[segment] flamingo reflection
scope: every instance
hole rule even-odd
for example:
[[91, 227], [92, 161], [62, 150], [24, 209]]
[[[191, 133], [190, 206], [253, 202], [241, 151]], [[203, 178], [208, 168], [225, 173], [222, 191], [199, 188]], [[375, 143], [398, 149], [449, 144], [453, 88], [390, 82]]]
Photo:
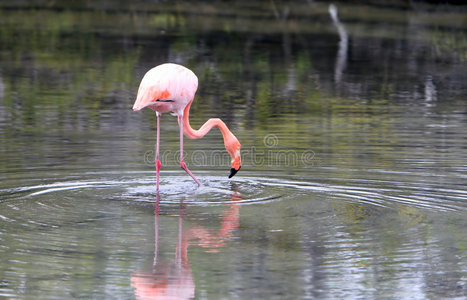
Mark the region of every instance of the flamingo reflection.
[[231, 197], [232, 200], [222, 216], [221, 228], [215, 232], [198, 224], [192, 224], [187, 228], [183, 228], [184, 206], [181, 202], [180, 209], [178, 231], [178, 240], [175, 254], [175, 258], [171, 263], [165, 264], [158, 263], [158, 244], [159, 210], [160, 196], [158, 192], [155, 213], [155, 251], [152, 272], [135, 271], [132, 275], [131, 281], [135, 291], [136, 299], [190, 299], [195, 297], [195, 286], [187, 253], [188, 247], [192, 244], [200, 246], [206, 249], [205, 252], [217, 252], [219, 248], [225, 246], [226, 242], [231, 239], [233, 231], [239, 226], [239, 210], [240, 206], [237, 202], [241, 200], [241, 195], [234, 189], [233, 193]]

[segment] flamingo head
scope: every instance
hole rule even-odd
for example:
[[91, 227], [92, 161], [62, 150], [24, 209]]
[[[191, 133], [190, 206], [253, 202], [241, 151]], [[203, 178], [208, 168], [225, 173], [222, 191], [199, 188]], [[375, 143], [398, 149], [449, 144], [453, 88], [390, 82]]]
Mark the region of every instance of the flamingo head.
[[232, 158], [232, 169], [231, 167], [229, 178], [231, 178], [240, 170], [241, 166], [241, 155], [240, 153], [241, 145], [235, 136], [232, 135], [232, 137], [228, 143], [227, 147], [226, 147], [228, 152]]

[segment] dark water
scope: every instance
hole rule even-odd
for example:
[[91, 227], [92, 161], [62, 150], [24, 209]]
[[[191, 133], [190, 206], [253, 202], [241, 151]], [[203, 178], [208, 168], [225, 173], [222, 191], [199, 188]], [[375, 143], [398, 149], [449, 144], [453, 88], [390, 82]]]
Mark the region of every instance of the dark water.
[[[339, 298], [416, 299], [463, 298], [467, 296], [467, 35], [467, 11], [464, 6], [430, 6], [415, 2], [378, 2], [362, 5], [337, 5], [337, 19], [329, 3], [235, 2], [193, 3], [80, 1], [0, 1], [0, 298], [163, 299], [163, 295], [202, 299], [282, 299]], [[185, 160], [203, 185], [200, 189], [178, 166], [178, 129], [175, 117], [163, 115], [161, 133], [162, 169], [160, 194], [155, 189], [154, 147], [156, 119], [151, 110], [135, 113], [131, 109], [141, 77], [149, 68], [167, 61], [185, 64], [199, 76], [199, 89], [189, 117], [196, 128], [212, 117], [222, 118], [242, 142], [243, 168], [231, 181], [227, 178], [230, 166], [217, 129], [201, 140], [185, 140]]]

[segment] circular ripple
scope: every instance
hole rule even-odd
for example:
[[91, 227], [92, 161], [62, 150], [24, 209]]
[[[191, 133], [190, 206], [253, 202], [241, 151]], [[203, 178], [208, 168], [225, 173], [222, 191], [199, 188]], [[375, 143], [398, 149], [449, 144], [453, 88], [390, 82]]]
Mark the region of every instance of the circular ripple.
[[106, 205], [94, 203], [102, 201], [117, 201], [153, 205], [158, 199], [161, 206], [170, 206], [179, 205], [181, 201], [192, 206], [210, 206], [223, 205], [234, 202], [240, 205], [259, 204], [281, 201], [285, 201], [306, 195], [319, 196], [328, 196], [333, 200], [365, 204], [382, 207], [392, 207], [403, 205], [439, 211], [466, 211], [465, 202], [459, 200], [467, 198], [466, 191], [460, 190], [435, 188], [429, 184], [417, 182], [409, 185], [401, 182], [389, 182], [353, 179], [343, 184], [337, 179], [329, 179], [324, 183], [281, 178], [266, 177], [262, 174], [230, 180], [224, 175], [214, 176], [210, 173], [198, 172], [203, 186], [198, 187], [190, 177], [179, 171], [161, 173], [160, 192], [156, 192], [154, 172], [88, 172], [60, 179], [41, 179], [42, 183], [8, 189], [0, 190], [0, 220], [10, 222], [20, 219], [22, 224], [30, 224], [34, 219], [40, 224], [40, 218], [29, 218], [20, 212], [23, 207], [28, 206], [26, 210], [40, 216], [42, 212], [48, 215], [70, 214], [77, 205], [86, 205], [85, 209], [95, 209], [97, 213]]
[[[132, 172], [111, 174], [93, 172], [71, 177], [58, 181], [9, 189], [1, 190], [2, 202], [8, 202], [15, 205], [23, 201], [37, 201], [37, 204], [52, 207], [64, 202], [59, 200], [88, 197], [111, 200], [146, 202], [154, 203], [157, 193], [155, 185], [156, 178], [153, 172]], [[229, 181], [225, 176], [199, 175], [202, 185], [199, 189], [191, 178], [179, 172], [165, 172], [161, 174], [159, 195], [161, 199], [161, 204], [170, 203], [188, 202], [194, 205], [219, 205], [231, 201], [241, 204], [249, 204], [279, 200], [287, 196], [287, 192], [283, 190], [283, 185], [273, 184], [265, 178], [257, 177], [243, 177], [238, 181]]]

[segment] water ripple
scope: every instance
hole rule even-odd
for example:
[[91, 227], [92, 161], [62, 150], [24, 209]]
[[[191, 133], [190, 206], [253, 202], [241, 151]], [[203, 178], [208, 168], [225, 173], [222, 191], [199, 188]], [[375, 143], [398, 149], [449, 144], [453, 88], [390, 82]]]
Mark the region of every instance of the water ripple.
[[[256, 176], [240, 177], [235, 181], [228, 181], [225, 176], [199, 175], [203, 185], [199, 189], [189, 177], [176, 172], [163, 172], [160, 191], [161, 205], [168, 205], [177, 204], [183, 201], [191, 205], [202, 206], [222, 205], [228, 203], [235, 202], [241, 205], [262, 204], [293, 199], [298, 197], [325, 196], [330, 199], [390, 208], [399, 205], [403, 205], [426, 209], [442, 211], [466, 211], [467, 191], [454, 188], [438, 186], [432, 183], [415, 182], [409, 183], [405, 182], [360, 180], [354, 179], [343, 184], [341, 179], [328, 179], [324, 182], [302, 181], [290, 179]], [[15, 206], [21, 205], [21, 201], [35, 200], [35, 204], [45, 209], [59, 209], [69, 201], [76, 201], [84, 197], [102, 200], [123, 201], [139, 203], [154, 203], [156, 194], [155, 183], [155, 177], [153, 172], [139, 172], [107, 173], [89, 172], [70, 178], [48, 183], [0, 190], [0, 204], [8, 201], [10, 209], [19, 209]], [[7, 215], [1, 214], [0, 221], [12, 221]]]

